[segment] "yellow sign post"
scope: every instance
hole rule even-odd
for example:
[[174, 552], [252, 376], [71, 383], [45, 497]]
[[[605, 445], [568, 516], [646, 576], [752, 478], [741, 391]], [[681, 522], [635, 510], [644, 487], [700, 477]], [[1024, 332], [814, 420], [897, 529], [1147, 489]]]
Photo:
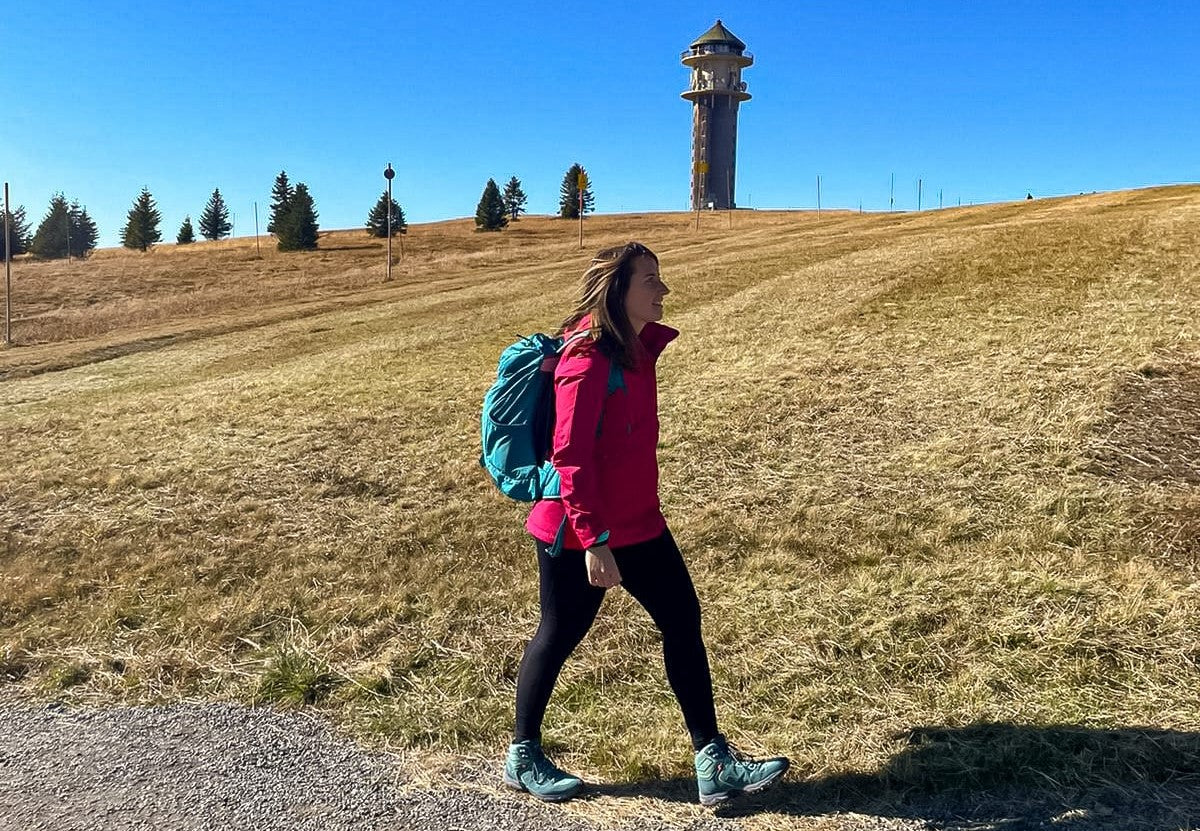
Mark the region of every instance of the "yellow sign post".
[[579, 240], [580, 248], [584, 246], [583, 237], [584, 198], [584, 193], [588, 186], [589, 182], [586, 172], [581, 169], [577, 179], [577, 184], [579, 211]]

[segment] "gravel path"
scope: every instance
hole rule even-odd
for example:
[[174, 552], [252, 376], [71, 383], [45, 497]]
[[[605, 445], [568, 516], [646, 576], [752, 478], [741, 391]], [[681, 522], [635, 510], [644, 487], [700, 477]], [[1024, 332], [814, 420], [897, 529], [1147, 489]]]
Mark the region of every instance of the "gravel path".
[[[176, 829], [370, 831], [378, 829], [590, 831], [598, 826], [523, 795], [498, 795], [457, 785], [435, 790], [414, 787], [396, 756], [366, 751], [317, 719], [301, 714], [223, 704], [178, 704], [158, 707], [78, 708], [0, 702], [0, 830], [85, 831]], [[738, 831], [740, 820], [705, 814], [680, 826], [644, 818], [621, 821], [620, 828], [635, 831], [687, 828], [691, 831]], [[921, 822], [866, 818], [822, 827], [846, 831], [926, 828]]]

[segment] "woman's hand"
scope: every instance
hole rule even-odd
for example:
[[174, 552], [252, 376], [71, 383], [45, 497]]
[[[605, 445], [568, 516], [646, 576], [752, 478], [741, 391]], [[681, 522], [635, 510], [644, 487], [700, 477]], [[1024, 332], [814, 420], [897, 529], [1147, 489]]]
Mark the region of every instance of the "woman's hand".
[[608, 545], [600, 545], [586, 549], [585, 562], [589, 581], [591, 585], [607, 589], [619, 585], [622, 579], [613, 554]]

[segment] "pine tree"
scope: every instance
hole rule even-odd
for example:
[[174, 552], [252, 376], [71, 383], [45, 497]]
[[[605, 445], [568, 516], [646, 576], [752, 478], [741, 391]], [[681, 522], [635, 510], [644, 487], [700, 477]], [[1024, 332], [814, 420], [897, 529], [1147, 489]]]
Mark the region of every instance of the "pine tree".
[[0, 209], [0, 259], [4, 259], [6, 254], [3, 222], [7, 213], [8, 229], [8, 239], [11, 245], [11, 254], [14, 256], [26, 253], [29, 248], [31, 238], [29, 226], [23, 206], [19, 206], [11, 213]]
[[499, 231], [508, 224], [504, 203], [498, 187], [493, 179], [489, 178], [477, 207], [475, 218], [476, 230], [491, 231]]
[[45, 259], [61, 258], [66, 256], [85, 257], [95, 246], [98, 239], [97, 226], [77, 200], [69, 204], [62, 194], [58, 193], [51, 199], [48, 211], [40, 224], [29, 245], [29, 250], [37, 257]]
[[[580, 213], [578, 179], [580, 174], [587, 174], [584, 169], [579, 163], [574, 163], [566, 173], [560, 191], [560, 216], [569, 219], [577, 219]], [[583, 192], [583, 213], [588, 213], [594, 211], [594, 199], [590, 182]]]
[[36, 257], [44, 259], [61, 258], [67, 256], [67, 244], [70, 220], [68, 202], [62, 194], [58, 192], [51, 199], [48, 211], [36, 230], [29, 248]]
[[318, 244], [318, 215], [312, 198], [305, 183], [297, 183], [294, 189], [286, 211], [280, 218], [275, 231], [278, 241], [278, 250], [282, 251], [315, 250]]
[[266, 229], [268, 233], [276, 233], [281, 220], [288, 210], [294, 191], [290, 183], [286, 172], [281, 170], [275, 180], [272, 190], [272, 202], [268, 222]]
[[144, 187], [127, 214], [127, 223], [122, 232], [122, 243], [124, 247], [146, 251], [151, 245], [162, 240], [158, 225], [161, 220], [161, 215], [148, 189]]
[[[381, 196], [369, 213], [366, 224], [367, 229], [371, 236], [386, 238], [387, 234], [387, 227], [388, 195], [385, 189]], [[405, 234], [407, 230], [407, 225], [402, 208], [392, 199], [391, 204], [392, 234]]]
[[71, 203], [68, 210], [70, 225], [70, 252], [71, 256], [82, 258], [87, 256], [95, 247], [98, 240], [98, 228], [87, 212], [76, 200]]
[[188, 214], [183, 222], [177, 235], [177, 245], [189, 244], [195, 242], [195, 236], [193, 226]]
[[209, 240], [219, 240], [228, 235], [232, 228], [229, 219], [229, 211], [218, 189], [215, 189], [199, 219], [199, 228], [202, 235]]
[[506, 212], [513, 221], [517, 221], [520, 213], [524, 212], [524, 208], [527, 198], [521, 186], [521, 181], [514, 175], [505, 186], [502, 197]]

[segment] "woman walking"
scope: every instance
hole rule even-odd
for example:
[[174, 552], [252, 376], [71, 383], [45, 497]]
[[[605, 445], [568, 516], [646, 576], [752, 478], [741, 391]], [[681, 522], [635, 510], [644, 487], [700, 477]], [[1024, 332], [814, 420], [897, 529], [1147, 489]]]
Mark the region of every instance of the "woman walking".
[[661, 279], [656, 255], [637, 241], [599, 252], [585, 273], [579, 302], [562, 325], [561, 336], [584, 334], [569, 341], [554, 373], [555, 416], [551, 460], [561, 479], [561, 498], [537, 501], [526, 523], [538, 552], [541, 617], [537, 632], [525, 648], [517, 684], [515, 736], [507, 755], [503, 777], [506, 784], [548, 801], [566, 800], [581, 791], [583, 780], [559, 769], [544, 755], [540, 744], [542, 720], [561, 667], [591, 627], [607, 590], [622, 585], [645, 608], [662, 634], [665, 668], [696, 752], [695, 763], [701, 803], [710, 806], [742, 793], [758, 792], [780, 778], [789, 766], [786, 757], [750, 761], [735, 754], [719, 731], [697, 597], [686, 566], [661, 513], [658, 492], [656, 359], [679, 332], [659, 323], [668, 289]]

